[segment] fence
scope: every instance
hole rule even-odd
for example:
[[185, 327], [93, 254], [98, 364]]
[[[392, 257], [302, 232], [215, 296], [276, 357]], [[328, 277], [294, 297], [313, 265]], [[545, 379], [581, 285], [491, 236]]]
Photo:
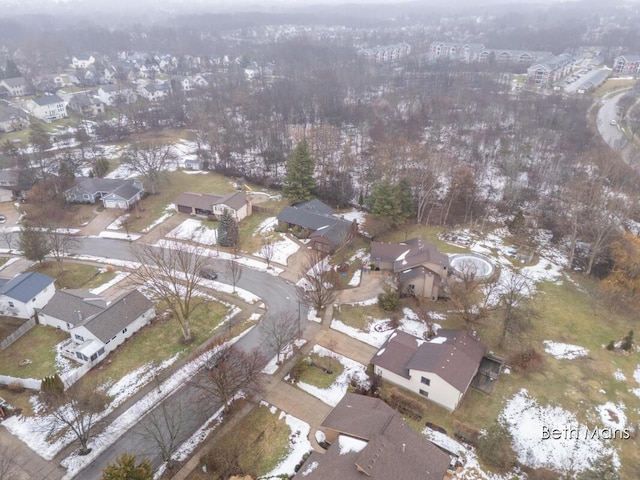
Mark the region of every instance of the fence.
[[18, 378], [4, 375], [0, 375], [0, 384], [7, 385], [7, 386], [12, 385], [20, 385], [25, 388], [33, 390], [40, 390], [41, 386], [41, 380], [38, 380], [30, 378]]
[[262, 213], [270, 215], [274, 215], [275, 213], [275, 209], [273, 208], [268, 207], [264, 207], [257, 205], [253, 205], [251, 210], [255, 213]]
[[12, 333], [5, 339], [0, 343], [0, 350], [4, 350], [17, 340], [36, 325], [36, 321], [35, 318], [32, 318]]

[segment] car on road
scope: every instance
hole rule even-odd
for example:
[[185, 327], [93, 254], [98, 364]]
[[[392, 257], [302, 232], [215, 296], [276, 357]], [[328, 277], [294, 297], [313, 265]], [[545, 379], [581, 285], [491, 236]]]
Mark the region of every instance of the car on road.
[[213, 280], [217, 279], [218, 275], [213, 269], [207, 268], [202, 268], [200, 272], [200, 276], [207, 279]]
[[611, 120], [610, 123], [610, 125], [615, 126], [617, 125], [617, 121], [615, 120]]
[[6, 221], [6, 216], [2, 215], [0, 215], [0, 224], [4, 224]]

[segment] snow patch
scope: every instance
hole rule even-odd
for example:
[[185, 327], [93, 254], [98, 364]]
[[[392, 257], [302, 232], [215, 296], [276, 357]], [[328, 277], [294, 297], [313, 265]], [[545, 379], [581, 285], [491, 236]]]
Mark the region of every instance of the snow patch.
[[588, 350], [583, 347], [569, 344], [561, 343], [545, 340], [544, 342], [545, 348], [545, 352], [551, 355], [557, 359], [565, 359], [570, 360], [588, 355]]
[[351, 453], [358, 453], [366, 447], [368, 442], [363, 440], [358, 439], [344, 435], [339, 435], [338, 440], [340, 455], [345, 455]]

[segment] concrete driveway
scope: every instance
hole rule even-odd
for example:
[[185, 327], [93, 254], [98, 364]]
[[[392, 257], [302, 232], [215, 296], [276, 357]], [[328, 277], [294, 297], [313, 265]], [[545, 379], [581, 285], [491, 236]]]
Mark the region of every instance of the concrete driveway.
[[338, 331], [329, 329], [323, 329], [315, 336], [315, 343], [360, 363], [366, 366], [370, 363], [372, 358], [378, 350], [377, 348], [367, 344]]

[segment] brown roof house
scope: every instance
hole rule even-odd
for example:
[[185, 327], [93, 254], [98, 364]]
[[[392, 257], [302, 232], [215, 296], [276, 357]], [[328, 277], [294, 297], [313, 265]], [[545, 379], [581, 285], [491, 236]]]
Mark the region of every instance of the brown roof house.
[[399, 288], [402, 294], [437, 300], [441, 290], [442, 284], [449, 271], [449, 260], [448, 256], [439, 252], [435, 246], [420, 238], [414, 238], [404, 242], [396, 243], [371, 242], [371, 261], [382, 270], [389, 270], [395, 273]]
[[355, 394], [347, 393], [326, 418], [322, 424], [326, 433], [326, 441], [332, 444], [325, 455], [314, 451], [294, 476], [306, 480], [361, 480], [367, 478], [374, 480], [398, 480], [403, 479], [442, 480], [447, 470], [450, 460], [449, 456], [436, 447], [423, 436], [404, 423], [400, 415], [380, 399]]
[[476, 375], [486, 351], [486, 346], [473, 335], [463, 330], [439, 329], [436, 337], [428, 341], [398, 330], [393, 333], [372, 359], [375, 370], [384, 379], [425, 397], [451, 411], [455, 410]]
[[175, 202], [176, 207], [179, 212], [195, 215], [211, 216], [218, 217], [226, 210], [230, 211], [238, 222], [251, 215], [252, 211], [252, 205], [249, 196], [243, 192], [234, 192], [224, 195], [194, 193], [190, 192], [184, 192], [178, 196]]
[[330, 254], [334, 253], [352, 240], [357, 233], [357, 221], [351, 222], [334, 215], [333, 209], [319, 200], [315, 199], [284, 208], [277, 217], [280, 228], [299, 230], [298, 237], [310, 239], [310, 246], [315, 249]]

